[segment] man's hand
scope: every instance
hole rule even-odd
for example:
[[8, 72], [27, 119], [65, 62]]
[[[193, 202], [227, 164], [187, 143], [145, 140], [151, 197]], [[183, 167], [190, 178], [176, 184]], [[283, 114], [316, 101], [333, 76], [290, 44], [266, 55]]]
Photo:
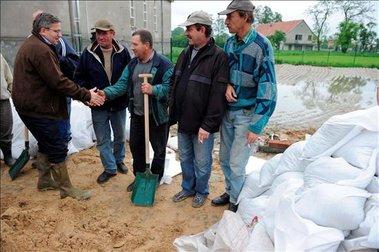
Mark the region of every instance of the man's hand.
[[200, 127], [198, 134], [198, 141], [202, 144], [204, 140], [208, 139], [210, 133], [201, 128]]
[[248, 131], [248, 132], [246, 135], [247, 142], [246, 143], [250, 148], [251, 144], [252, 144], [259, 139], [259, 136], [256, 134], [252, 132]]
[[151, 85], [148, 83], [142, 83], [141, 86], [141, 92], [144, 94], [152, 95], [152, 85]]
[[228, 84], [227, 87], [226, 91], [225, 96], [228, 102], [236, 102], [237, 100], [237, 96], [235, 91], [232, 85]]
[[97, 92], [100, 96], [104, 97], [105, 101], [106, 99], [106, 95], [104, 91], [102, 90], [98, 90]]
[[104, 96], [99, 94], [97, 88], [92, 88], [94, 89], [89, 90], [91, 94], [91, 98], [90, 101], [86, 103], [87, 105], [92, 106], [100, 106], [104, 104], [105, 100], [105, 93]]

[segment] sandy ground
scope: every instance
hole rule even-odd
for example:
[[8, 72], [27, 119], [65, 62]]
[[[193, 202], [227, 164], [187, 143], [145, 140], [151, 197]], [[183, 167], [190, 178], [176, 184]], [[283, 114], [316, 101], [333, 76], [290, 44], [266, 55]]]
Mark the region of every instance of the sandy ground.
[[[209, 200], [224, 192], [224, 178], [219, 166], [217, 153], [219, 146], [216, 139], [213, 168], [210, 183], [210, 195], [204, 206], [198, 209], [191, 208], [191, 198], [179, 203], [173, 203], [171, 197], [180, 190], [181, 176], [176, 176], [170, 185], [161, 185], [157, 191], [155, 204], [152, 208], [136, 207], [130, 202], [130, 193], [126, 192], [126, 187], [134, 178], [130, 171], [127, 175], [119, 174], [104, 185], [100, 186], [96, 182], [96, 178], [103, 171], [97, 149], [93, 148], [71, 155], [68, 160], [69, 170], [73, 184], [81, 188], [91, 190], [93, 195], [90, 200], [81, 202], [68, 198], [60, 200], [58, 191], [39, 192], [36, 187], [38, 172], [31, 167], [31, 160], [26, 166], [22, 175], [14, 181], [10, 180], [7, 168], [1, 160], [1, 202], [0, 206], [1, 220], [1, 232], [0, 247], [1, 251], [134, 251], [174, 251], [173, 243], [174, 239], [182, 235], [196, 234], [208, 228], [220, 219], [226, 207], [212, 207]], [[353, 76], [359, 75], [378, 80], [378, 70], [356, 69], [338, 69], [282, 65], [278, 69], [278, 82], [290, 85], [301, 79], [331, 78], [342, 75]], [[305, 133], [311, 134], [317, 129], [313, 128], [296, 131], [283, 129], [279, 125], [266, 129], [265, 137], [267, 138], [274, 133], [281, 139], [288, 139], [295, 142], [304, 138]], [[257, 153], [256, 155], [266, 159], [271, 158], [270, 154]], [[125, 162], [130, 168], [130, 153], [128, 149]]]

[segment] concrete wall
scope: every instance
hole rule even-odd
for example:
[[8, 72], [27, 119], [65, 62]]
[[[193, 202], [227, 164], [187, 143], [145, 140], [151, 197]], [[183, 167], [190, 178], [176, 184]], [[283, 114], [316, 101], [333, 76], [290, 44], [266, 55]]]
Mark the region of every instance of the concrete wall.
[[[71, 39], [70, 19], [68, 1], [1, 1], [1, 51], [9, 63], [13, 66], [13, 62], [16, 54], [19, 47], [26, 37], [30, 34], [32, 25], [32, 13], [39, 9], [52, 13], [59, 17], [62, 21], [62, 31], [64, 36]], [[80, 30], [82, 35], [83, 47], [89, 44], [90, 32], [96, 20], [105, 18], [112, 22], [116, 27], [116, 38], [128, 46], [133, 29], [130, 24], [130, 1], [79, 1], [79, 7]], [[162, 27], [163, 29], [163, 51], [166, 55], [170, 51], [171, 21], [171, 2], [166, 0], [147, 0], [147, 29], [152, 32], [155, 43], [155, 48], [158, 52], [162, 52]], [[143, 28], [143, 0], [134, 1], [136, 27], [134, 29]], [[154, 3], [156, 7], [158, 22], [158, 30], [154, 32]], [[163, 15], [161, 13], [161, 3], [163, 6]], [[163, 17], [163, 28], [161, 24], [162, 15]]]

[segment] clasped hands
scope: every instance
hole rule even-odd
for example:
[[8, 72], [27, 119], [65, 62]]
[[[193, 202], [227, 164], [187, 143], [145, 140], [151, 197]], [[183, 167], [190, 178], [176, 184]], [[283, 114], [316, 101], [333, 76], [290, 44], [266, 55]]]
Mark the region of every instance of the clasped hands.
[[91, 97], [90, 101], [88, 101], [87, 100], [86, 105], [91, 106], [102, 106], [104, 103], [106, 99], [106, 96], [104, 91], [102, 90], [98, 90], [97, 88], [93, 88], [89, 90], [91, 95]]

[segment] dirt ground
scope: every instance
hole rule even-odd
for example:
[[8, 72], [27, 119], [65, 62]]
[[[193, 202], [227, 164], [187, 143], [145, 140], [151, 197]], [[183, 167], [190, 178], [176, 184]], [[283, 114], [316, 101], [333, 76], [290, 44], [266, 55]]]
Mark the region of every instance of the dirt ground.
[[[155, 205], [151, 208], [134, 206], [130, 199], [130, 193], [126, 192], [127, 185], [134, 179], [130, 171], [127, 175], [119, 174], [104, 185], [96, 184], [96, 178], [103, 171], [98, 152], [94, 146], [93, 148], [71, 155], [68, 161], [69, 171], [73, 184], [81, 188], [92, 190], [92, 199], [85, 201], [77, 201], [70, 198], [59, 199], [59, 191], [39, 192], [36, 187], [38, 172], [31, 167], [32, 160], [28, 163], [20, 177], [12, 182], [8, 175], [8, 168], [1, 160], [1, 251], [89, 251], [174, 251], [173, 240], [182, 235], [196, 234], [208, 228], [220, 219], [226, 207], [212, 207], [209, 200], [224, 192], [224, 177], [218, 163], [218, 156], [216, 150], [210, 184], [210, 194], [204, 206], [197, 209], [191, 207], [191, 198], [179, 203], [172, 202], [171, 197], [180, 190], [181, 175], [174, 177], [171, 184], [159, 186], [156, 194]], [[296, 141], [301, 140], [306, 132], [284, 132], [277, 134], [284, 138]], [[129, 149], [125, 160], [126, 166], [131, 167]], [[265, 159], [270, 158], [272, 154], [257, 153], [256, 155]]]

